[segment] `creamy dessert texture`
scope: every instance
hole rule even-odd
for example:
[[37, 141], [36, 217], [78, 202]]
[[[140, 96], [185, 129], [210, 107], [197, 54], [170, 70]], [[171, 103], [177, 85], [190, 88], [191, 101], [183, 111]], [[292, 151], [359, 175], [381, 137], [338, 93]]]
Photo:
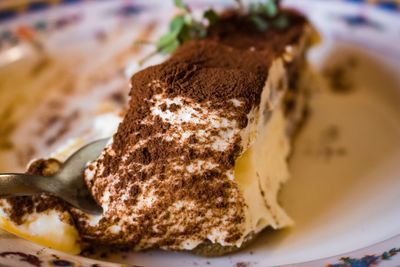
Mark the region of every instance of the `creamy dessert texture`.
[[[277, 229], [291, 225], [292, 221], [278, 203], [278, 193], [281, 186], [289, 177], [287, 161], [290, 151], [290, 141], [303, 116], [306, 100], [304, 75], [307, 70], [304, 54], [310, 43], [313, 31], [303, 17], [291, 11], [285, 11], [292, 25], [284, 29], [271, 29], [265, 32], [258, 31], [248, 17], [234, 13], [225, 15], [217, 24], [211, 27], [207, 39], [185, 42], [166, 62], [143, 70], [132, 77], [129, 107], [118, 129], [100, 157], [88, 165], [84, 178], [95, 199], [105, 209], [101, 216], [88, 215], [51, 196], [17, 197], [1, 200], [0, 226], [24, 237], [48, 246], [51, 240], [37, 240], [45, 236], [45, 231], [37, 234], [29, 229], [29, 225], [49, 217], [64, 231], [70, 233], [58, 239], [68, 241], [70, 249], [49, 245], [66, 251], [79, 251], [81, 241], [95, 244], [127, 246], [135, 249], [160, 248], [174, 250], [192, 250], [206, 243], [217, 244], [223, 247], [239, 248], [248, 240], [268, 226]], [[35, 171], [43, 174], [43, 167]], [[38, 235], [37, 239], [33, 238], [27, 234]]]

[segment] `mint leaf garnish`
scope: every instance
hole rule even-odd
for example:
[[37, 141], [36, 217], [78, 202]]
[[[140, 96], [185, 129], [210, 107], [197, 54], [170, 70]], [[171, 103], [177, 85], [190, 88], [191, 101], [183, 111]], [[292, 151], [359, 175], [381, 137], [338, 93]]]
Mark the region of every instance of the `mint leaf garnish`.
[[273, 22], [274, 26], [278, 28], [279, 29], [283, 29], [288, 27], [289, 25], [289, 21], [288, 17], [283, 14], [280, 14]]
[[[207, 36], [208, 26], [215, 24], [219, 18], [218, 14], [213, 9], [209, 9], [204, 12], [201, 20], [199, 21], [195, 19], [189, 7], [185, 4], [183, 0], [174, 0], [175, 6], [180, 10], [180, 14], [174, 17], [169, 24], [169, 31], [165, 34], [161, 36], [157, 42], [153, 43], [156, 47], [155, 51], [140, 61], [141, 63], [158, 53], [168, 54], [173, 52], [183, 43], [190, 40], [204, 38]], [[272, 27], [283, 29], [289, 25], [289, 18], [284, 14], [279, 12], [279, 4], [280, 0], [260, 0], [260, 3], [251, 4], [248, 11], [250, 19], [260, 31], [266, 31]], [[242, 0], [235, 0], [241, 13], [244, 13], [244, 6]]]
[[169, 28], [170, 28], [170, 32], [175, 32], [179, 33], [184, 25], [185, 25], [185, 16], [183, 15], [179, 15], [175, 17], [174, 17], [170, 23]]
[[264, 0], [263, 2], [255, 3], [251, 4], [249, 8], [250, 18], [254, 24], [260, 31], [264, 31], [268, 30], [271, 23], [275, 27], [279, 29], [284, 29], [289, 25], [289, 21], [288, 17], [284, 14], [279, 12], [279, 0]]
[[174, 3], [177, 8], [184, 10], [189, 11], [189, 9], [186, 4], [183, 4], [185, 3], [181, 0], [174, 0]]
[[169, 43], [167, 44], [169, 45], [160, 48], [159, 51], [160, 52], [163, 54], [169, 54], [176, 50], [179, 47], [180, 43], [179, 41], [175, 39], [175, 40]]
[[266, 31], [269, 27], [269, 26], [268, 22], [261, 17], [257, 15], [252, 15], [250, 18], [253, 23], [254, 23], [258, 30], [262, 31]]
[[174, 44], [177, 40], [177, 36], [178, 32], [170, 32], [166, 34], [165, 34], [157, 41], [156, 46], [157, 51], [161, 51], [166, 50], [164, 49], [172, 44]]
[[274, 0], [267, 0], [266, 3], [265, 3], [262, 5], [265, 13], [266, 13], [268, 17], [273, 17], [277, 15], [278, 11], [278, 7], [275, 2]]
[[218, 16], [216, 12], [213, 9], [209, 9], [204, 12], [203, 17], [208, 20], [210, 26], [211, 25], [212, 25], [218, 21]]
[[[175, 6], [181, 11], [180, 15], [174, 17], [171, 21], [169, 25], [169, 32], [161, 36], [158, 41], [154, 43], [156, 50], [149, 55], [143, 59], [138, 63], [143, 64], [147, 60], [153, 56], [158, 53], [167, 54], [173, 53], [181, 44], [187, 41], [194, 39], [199, 39], [207, 37], [207, 27], [215, 23], [218, 19], [218, 15], [214, 10], [210, 9], [206, 10], [203, 15], [203, 21], [199, 21], [195, 20], [189, 7], [181, 0], [174, 0]], [[207, 25], [204, 20], [208, 22]]]
[[[206, 37], [207, 33], [207, 26], [203, 22], [195, 20], [188, 6], [181, 0], [174, 0], [175, 6], [181, 10], [181, 14], [177, 16], [171, 21], [170, 26], [169, 33], [162, 36], [156, 44], [157, 46], [157, 50], [166, 53], [171, 53], [181, 44], [189, 40], [193, 39], [197, 39]], [[203, 14], [203, 18], [207, 19], [210, 24], [215, 22], [218, 18], [216, 13], [212, 10], [208, 10]]]

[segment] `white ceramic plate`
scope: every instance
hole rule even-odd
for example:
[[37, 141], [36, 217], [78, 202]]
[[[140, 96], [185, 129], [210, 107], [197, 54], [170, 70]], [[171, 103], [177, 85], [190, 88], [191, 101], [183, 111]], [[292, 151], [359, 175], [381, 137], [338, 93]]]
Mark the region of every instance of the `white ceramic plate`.
[[[400, 9], [394, 4], [365, 4], [360, 1], [329, 1], [294, 0], [284, 2], [306, 13], [323, 35], [323, 42], [309, 54], [316, 71], [325, 74], [315, 79], [309, 119], [297, 139], [291, 163], [292, 178], [282, 191], [281, 198], [283, 205], [296, 223], [293, 228], [281, 231], [265, 231], [249, 249], [229, 256], [207, 259], [188, 254], [154, 251], [139, 253], [110, 253], [85, 257], [71, 256], [38, 246], [4, 233], [0, 234], [0, 266], [96, 266], [115, 266], [111, 263], [144, 266], [236, 266], [240, 267], [288, 265], [305, 266], [322, 266], [330, 264], [334, 266], [400, 266], [400, 234]], [[135, 62], [151, 49], [131, 46], [135, 39], [153, 39], [165, 28], [166, 14], [172, 14], [172, 5], [166, 1], [73, 1], [78, 3], [66, 4], [9, 18], [0, 23], [0, 149], [0, 171], [21, 171], [31, 158], [49, 155], [64, 141], [74, 136], [85, 136], [86, 131], [95, 126], [91, 119], [93, 115], [109, 111], [118, 111], [125, 102], [128, 91], [128, 76], [137, 69]], [[196, 10], [210, 6], [210, 1], [188, 1]], [[212, 1], [219, 8], [233, 1]], [[45, 53], [37, 51], [40, 46], [45, 46]]]

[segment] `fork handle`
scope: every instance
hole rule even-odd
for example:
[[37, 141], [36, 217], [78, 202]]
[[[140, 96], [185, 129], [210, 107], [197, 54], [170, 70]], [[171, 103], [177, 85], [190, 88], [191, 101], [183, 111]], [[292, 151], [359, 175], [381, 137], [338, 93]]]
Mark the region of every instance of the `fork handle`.
[[57, 180], [57, 177], [49, 177], [36, 175], [9, 173], [0, 174], [0, 197], [21, 196], [29, 196], [42, 193], [51, 193], [67, 202], [73, 206], [82, 210], [90, 214], [94, 214], [98, 215], [103, 212], [102, 208], [97, 204], [88, 191], [76, 187], [70, 188], [65, 184]]
[[0, 175], [0, 197], [15, 196], [27, 196], [45, 192], [49, 193], [53, 193], [55, 188], [54, 185], [54, 181], [52, 181], [47, 177], [36, 175], [23, 174], [11, 173], [4, 173]]

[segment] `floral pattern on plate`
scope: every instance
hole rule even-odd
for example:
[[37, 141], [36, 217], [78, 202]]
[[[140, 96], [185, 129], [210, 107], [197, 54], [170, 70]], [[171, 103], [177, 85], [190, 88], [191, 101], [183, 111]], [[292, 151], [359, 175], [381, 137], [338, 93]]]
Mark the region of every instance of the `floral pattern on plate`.
[[[48, 40], [61, 34], [70, 34], [74, 30], [90, 24], [85, 33], [91, 36], [91, 40], [86, 42], [95, 42], [100, 44], [116, 34], [115, 28], [135, 24], [132, 28], [145, 25], [154, 25], [148, 28], [155, 32], [146, 38], [157, 35], [157, 30], [163, 23], [152, 10], [163, 8], [164, 3], [159, 6], [153, 1], [119, 1], [111, 3], [111, 1], [61, 1], [62, 5], [56, 7], [44, 4], [40, 5], [33, 5], [26, 9], [29, 16], [22, 20], [19, 11], [8, 10], [0, 13], [0, 61], [3, 56], [2, 52], [7, 52], [12, 47], [26, 44], [36, 49], [42, 46], [48, 46]], [[400, 41], [400, 32], [399, 3], [394, 1], [325, 1], [288, 0], [287, 4], [297, 8], [307, 14], [323, 32], [327, 31], [334, 40], [348, 40], [356, 44], [389, 56], [395, 58], [400, 58], [400, 48], [394, 44]], [[119, 258], [113, 258], [106, 255], [94, 255], [93, 259], [88, 257], [67, 255], [50, 249], [41, 247], [19, 239], [4, 233], [0, 233], [0, 265], [13, 266], [122, 266], [110, 262], [135, 262], [135, 256], [123, 255]], [[332, 266], [336, 267], [391, 266], [400, 265], [399, 248], [400, 236], [395, 236], [390, 239], [365, 248], [335, 256], [286, 266]], [[180, 266], [216, 266], [249, 267], [264, 266], [255, 256], [255, 252], [250, 249], [245, 257], [233, 257], [229, 256], [223, 259], [183, 258]], [[133, 55], [136, 60], [143, 51], [124, 47], [125, 50], [111, 50], [119, 55], [113, 58], [115, 70], [127, 64], [135, 65], [131, 62], [121, 62], [117, 60]], [[89, 87], [96, 87], [100, 83], [112, 82], [116, 73], [100, 72], [101, 74], [91, 76], [84, 84]], [[124, 104], [114, 100], [118, 98], [114, 93], [114, 97], [109, 98], [111, 104], [101, 109], [118, 109]], [[189, 1], [199, 8], [207, 7], [216, 1]], [[144, 266], [155, 266], [150, 260], [153, 252], [146, 252], [149, 256], [142, 261], [148, 263]], [[102, 17], [113, 26], [97, 24]], [[232, 1], [217, 1], [221, 5], [230, 5]], [[320, 154], [318, 150], [309, 152], [314, 156]], [[118, 78], [123, 81], [117, 86], [123, 85], [124, 74]], [[66, 40], [59, 40], [60, 43], [51, 44], [55, 47]], [[333, 157], [323, 158], [327, 161], [331, 161]], [[52, 16], [40, 16], [51, 12]], [[19, 57], [27, 57], [31, 51]], [[329, 144], [330, 149], [338, 144]], [[165, 3], [166, 9], [172, 7]], [[132, 68], [127, 75], [136, 70]], [[126, 44], [135, 39], [130, 39]], [[317, 254], [314, 258], [320, 258]], [[160, 259], [157, 264], [164, 260]], [[169, 257], [180, 257], [175, 255]], [[149, 17], [144, 18], [143, 14]], [[7, 61], [5, 65], [11, 63]]]

